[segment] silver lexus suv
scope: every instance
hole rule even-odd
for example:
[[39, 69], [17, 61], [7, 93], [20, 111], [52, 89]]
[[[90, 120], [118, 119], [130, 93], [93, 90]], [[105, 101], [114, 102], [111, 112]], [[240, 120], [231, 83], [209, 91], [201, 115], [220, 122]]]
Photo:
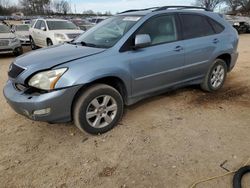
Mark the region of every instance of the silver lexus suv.
[[234, 68], [238, 55], [237, 49], [238, 43], [238, 35], [236, 30], [225, 20], [217, 14], [200, 8], [188, 7], [160, 7], [148, 9], [127, 11], [114, 16], [98, 24], [73, 41], [39, 50], [16, 59], [10, 67], [9, 72], [9, 80], [4, 89], [4, 94], [9, 104], [16, 112], [34, 120], [52, 122], [62, 122], [73, 121], [80, 130], [93, 134], [104, 133], [117, 125], [123, 114], [124, 105], [131, 105], [142, 99], [173, 89], [190, 85], [200, 85], [203, 90], [210, 92], [219, 90], [223, 85], [226, 79], [226, 75]]

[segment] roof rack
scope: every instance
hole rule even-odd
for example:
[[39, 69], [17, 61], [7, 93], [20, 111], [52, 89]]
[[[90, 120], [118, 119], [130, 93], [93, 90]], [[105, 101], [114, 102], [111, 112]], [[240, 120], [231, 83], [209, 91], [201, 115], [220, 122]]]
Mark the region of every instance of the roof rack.
[[118, 13], [119, 14], [127, 13], [131, 12], [140, 11], [144, 11], [156, 9], [159, 9], [161, 7], [150, 7], [152, 8], [138, 9], [134, 9], [128, 10]]
[[208, 11], [212, 11], [208, 9], [203, 7], [191, 6], [162, 6], [164, 7], [160, 7], [153, 11], [159, 11], [171, 9], [198, 9]]
[[134, 9], [128, 10], [118, 13], [119, 14], [127, 13], [131, 12], [142, 11], [152, 10], [153, 12], [157, 11], [161, 11], [171, 9], [180, 9], [178, 10], [187, 9], [195, 9], [207, 11], [212, 11], [208, 9], [203, 7], [191, 6], [164, 6], [162, 7], [154, 7], [142, 9]]

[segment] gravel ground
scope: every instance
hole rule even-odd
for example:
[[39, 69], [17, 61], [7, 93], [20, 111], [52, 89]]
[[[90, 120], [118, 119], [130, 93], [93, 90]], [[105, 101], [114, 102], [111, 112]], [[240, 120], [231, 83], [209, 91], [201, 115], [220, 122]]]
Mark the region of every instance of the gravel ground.
[[[250, 155], [249, 138], [250, 124], [250, 35], [241, 35], [239, 48], [240, 56], [236, 68], [229, 74], [223, 89], [216, 93], [212, 94], [202, 92], [198, 87], [192, 87], [181, 89], [143, 101], [126, 109], [125, 115], [120, 125], [108, 133], [100, 136], [91, 136], [85, 133], [81, 133], [73, 124], [50, 124], [31, 121], [17, 114], [8, 106], [2, 94], [0, 95], [0, 187], [19, 187], [109, 187], [160, 187], [181, 188], [188, 187], [194, 182], [200, 179], [226, 173], [219, 165], [227, 160], [225, 167], [230, 170], [236, 170]], [[0, 87], [2, 91], [7, 78], [7, 69], [14, 57], [5, 55], [0, 57]], [[216, 187], [232, 187], [232, 175], [198, 185], [199, 188]], [[250, 175], [243, 179], [246, 186], [250, 187]]]

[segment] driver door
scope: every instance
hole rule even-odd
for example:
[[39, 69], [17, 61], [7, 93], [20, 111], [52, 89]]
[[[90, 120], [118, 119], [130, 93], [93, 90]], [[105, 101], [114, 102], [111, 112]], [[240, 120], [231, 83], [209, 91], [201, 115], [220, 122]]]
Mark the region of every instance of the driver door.
[[185, 51], [183, 47], [183, 43], [179, 37], [179, 26], [178, 18], [173, 14], [168, 14], [154, 17], [145, 22], [139, 30], [134, 34], [148, 34], [151, 39], [151, 44], [147, 47], [142, 48], [135, 50], [129, 51], [127, 55], [129, 56], [129, 65], [130, 71], [132, 75], [132, 92], [134, 97], [157, 91], [174, 85], [182, 82], [183, 78], [183, 71]]

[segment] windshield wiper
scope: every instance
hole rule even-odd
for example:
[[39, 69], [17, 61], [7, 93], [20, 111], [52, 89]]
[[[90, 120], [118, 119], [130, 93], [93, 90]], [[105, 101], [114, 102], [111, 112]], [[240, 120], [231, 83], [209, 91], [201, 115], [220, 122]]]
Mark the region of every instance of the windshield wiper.
[[68, 44], [76, 45], [80, 45], [88, 47], [99, 48], [108, 48], [106, 46], [102, 46], [91, 43], [87, 43], [83, 41], [79, 42], [70, 41], [72, 42], [68, 42]]

